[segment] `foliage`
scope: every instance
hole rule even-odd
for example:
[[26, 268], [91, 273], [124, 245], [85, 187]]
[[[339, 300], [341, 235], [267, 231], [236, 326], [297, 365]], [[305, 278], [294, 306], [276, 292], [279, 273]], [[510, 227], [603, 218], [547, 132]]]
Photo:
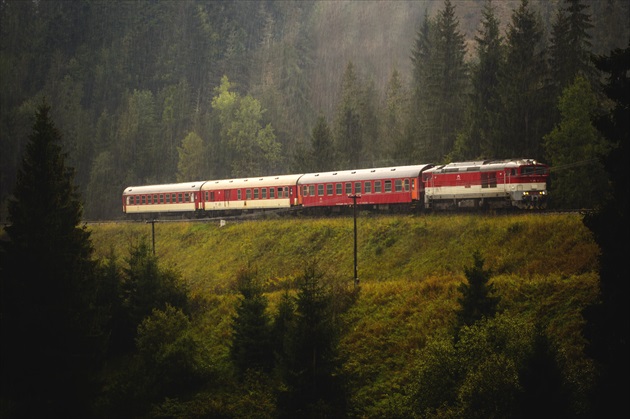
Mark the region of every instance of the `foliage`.
[[1, 266], [2, 295], [1, 318], [2, 342], [2, 397], [10, 402], [12, 409], [7, 416], [63, 417], [88, 415], [89, 402], [97, 390], [95, 377], [106, 343], [102, 320], [106, 318], [105, 307], [97, 305], [99, 286], [89, 229], [79, 226], [82, 215], [82, 206], [74, 181], [75, 170], [66, 164], [67, 156], [62, 150], [60, 133], [51, 119], [49, 105], [43, 101], [37, 112], [12, 199], [9, 203], [10, 225], [5, 227], [6, 239], [2, 241]]
[[242, 375], [249, 369], [267, 372], [271, 370], [273, 359], [270, 321], [265, 312], [267, 305], [267, 300], [263, 294], [263, 289], [256, 277], [255, 272], [245, 270], [238, 271], [236, 281], [236, 288], [241, 297], [233, 322], [232, 342], [230, 348], [231, 357], [238, 372]]
[[488, 282], [491, 278], [491, 272], [483, 269], [484, 261], [479, 252], [475, 251], [473, 254], [473, 266], [463, 268], [467, 281], [461, 284], [458, 289], [462, 295], [458, 300], [461, 307], [457, 314], [457, 326], [458, 330], [464, 326], [470, 326], [481, 319], [494, 316], [499, 302], [499, 298], [493, 295], [494, 291], [493, 284]]
[[199, 179], [203, 179], [206, 172], [205, 156], [203, 140], [195, 132], [191, 132], [182, 140], [182, 146], [177, 148], [179, 156], [177, 179], [178, 182], [187, 182]]
[[587, 323], [584, 333], [589, 342], [587, 352], [591, 356], [601, 365], [601, 375], [591, 397], [594, 404], [594, 411], [610, 417], [626, 417], [630, 410], [628, 403], [623, 395], [628, 393], [628, 382], [626, 378], [630, 369], [627, 356], [630, 330], [630, 318], [624, 296], [628, 294], [628, 265], [626, 261], [629, 250], [627, 239], [629, 206], [629, 191], [625, 169], [628, 159], [630, 108], [628, 86], [628, 74], [630, 58], [630, 46], [622, 50], [616, 50], [608, 56], [597, 57], [596, 66], [608, 74], [604, 91], [613, 103], [608, 114], [598, 119], [597, 127], [613, 145], [614, 151], [603, 160], [605, 169], [610, 178], [612, 193], [608, 200], [596, 211], [585, 217], [584, 223], [592, 232], [596, 241], [601, 249], [600, 261], [601, 287], [601, 303], [592, 304], [584, 313]]
[[552, 176], [550, 195], [554, 197], [552, 201], [555, 207], [565, 208], [594, 208], [607, 198], [609, 193], [608, 177], [600, 162], [603, 156], [607, 155], [611, 149], [610, 143], [602, 137], [591, 121], [596, 117], [597, 101], [588, 81], [579, 75], [573, 83], [566, 88], [560, 99], [558, 108], [561, 114], [561, 121], [549, 134], [544, 137], [544, 145], [547, 157], [549, 162], [555, 170]]

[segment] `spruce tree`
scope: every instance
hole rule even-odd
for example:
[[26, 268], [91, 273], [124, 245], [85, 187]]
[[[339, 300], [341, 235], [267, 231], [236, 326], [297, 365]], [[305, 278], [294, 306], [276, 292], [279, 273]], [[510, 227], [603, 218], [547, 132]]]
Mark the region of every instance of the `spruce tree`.
[[61, 135], [50, 118], [50, 106], [44, 101], [38, 109], [12, 197], [8, 206], [10, 223], [5, 229], [8, 240], [2, 242], [1, 278], [2, 284], [2, 397], [8, 399], [14, 415], [28, 417], [78, 417], [88, 415], [90, 398], [94, 390], [94, 374], [102, 350], [95, 306], [96, 298], [95, 263], [92, 259], [93, 250], [89, 231], [81, 226], [82, 206], [74, 181], [75, 170], [66, 165], [67, 155], [62, 151]]
[[578, 74], [590, 81], [594, 80], [594, 68], [591, 62], [591, 36], [588, 31], [593, 28], [590, 15], [586, 13], [588, 6], [583, 4], [582, 0], [565, 0], [565, 6], [559, 9], [552, 28], [552, 34], [550, 48], [550, 68], [555, 90], [554, 96], [559, 96], [563, 89], [572, 83]]
[[583, 222], [592, 232], [601, 249], [600, 262], [600, 278], [601, 302], [589, 306], [584, 312], [586, 323], [584, 334], [588, 341], [587, 352], [597, 363], [599, 370], [598, 382], [592, 395], [592, 417], [624, 418], [630, 416], [630, 407], [627, 396], [630, 392], [628, 377], [630, 373], [628, 353], [630, 338], [630, 312], [627, 297], [629, 293], [629, 272], [627, 258], [630, 253], [630, 247], [628, 239], [630, 191], [627, 175], [627, 166], [630, 156], [630, 79], [630, 45], [624, 49], [612, 51], [609, 56], [601, 56], [596, 59], [596, 67], [606, 74], [605, 94], [615, 104], [609, 113], [598, 120], [597, 127], [614, 145], [614, 150], [602, 160], [609, 175], [613, 192], [607, 201], [596, 211], [587, 215]]
[[498, 89], [499, 73], [504, 58], [502, 40], [500, 33], [499, 22], [495, 15], [496, 7], [492, 4], [491, 0], [487, 0], [482, 11], [482, 26], [475, 38], [478, 61], [471, 71], [471, 91], [466, 132], [458, 147], [459, 151], [458, 155], [453, 156], [454, 159], [471, 159], [500, 157], [496, 155], [497, 132], [497, 122], [500, 118], [501, 108]]
[[230, 354], [239, 374], [243, 374], [248, 370], [253, 370], [269, 372], [273, 364], [273, 358], [270, 321], [265, 312], [267, 307], [267, 300], [260, 285], [251, 271], [244, 269], [237, 274], [237, 289], [242, 297], [236, 309], [236, 314], [233, 319], [232, 324], [233, 337], [230, 349]]
[[359, 101], [360, 91], [358, 78], [352, 62], [348, 62], [343, 76], [342, 85], [341, 100], [338, 106], [335, 122], [335, 131], [336, 147], [339, 157], [339, 162], [342, 168], [359, 167], [362, 160], [364, 141], [363, 137], [362, 124], [363, 124]]
[[283, 375], [286, 391], [280, 394], [278, 405], [282, 417], [341, 417], [345, 409], [345, 396], [343, 384], [338, 373], [339, 361], [337, 348], [338, 334], [333, 321], [331, 306], [332, 301], [330, 292], [325, 288], [322, 275], [315, 266], [309, 265], [300, 279], [296, 303], [296, 311], [293, 325], [289, 332], [286, 365]]
[[327, 171], [334, 170], [335, 166], [335, 153], [332, 133], [324, 116], [320, 115], [317, 120], [316, 124], [312, 131], [311, 137], [312, 153], [312, 158], [310, 163], [313, 165], [312, 170], [316, 172], [319, 171]]
[[473, 252], [473, 265], [464, 269], [467, 281], [459, 285], [459, 289], [461, 296], [458, 300], [461, 307], [457, 314], [457, 330], [464, 326], [470, 326], [485, 317], [491, 317], [495, 315], [499, 301], [498, 297], [492, 296], [493, 290], [493, 285], [488, 283], [491, 277], [491, 272], [483, 268], [484, 260], [478, 251]]
[[507, 30], [506, 61], [502, 69], [499, 83], [501, 95], [502, 115], [499, 135], [502, 142], [497, 147], [497, 156], [524, 157], [542, 159], [542, 136], [550, 130], [553, 121], [550, 117], [551, 103], [546, 56], [547, 52], [540, 20], [530, 7], [528, 0], [521, 0], [519, 7], [515, 10]]

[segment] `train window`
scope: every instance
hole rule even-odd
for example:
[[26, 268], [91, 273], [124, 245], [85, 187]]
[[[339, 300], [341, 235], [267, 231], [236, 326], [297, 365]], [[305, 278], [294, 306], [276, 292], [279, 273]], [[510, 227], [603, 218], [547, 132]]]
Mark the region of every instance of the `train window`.
[[156, 194], [154, 195], [153, 196], [153, 202], [151, 203], [156, 204], [158, 203], [158, 195]]
[[141, 197], [141, 202], [143, 205], [146, 204], [146, 197], [147, 196], [143, 195]]
[[254, 190], [254, 199], [258, 199], [259, 197], [259, 189], [257, 188], [255, 189]]
[[328, 196], [332, 196], [333, 194], [333, 184], [327, 184], [326, 187], [326, 193]]
[[252, 196], [252, 194], [251, 189], [246, 189], [246, 200], [251, 200]]
[[269, 197], [270, 199], [274, 199], [275, 197], [275, 190], [273, 187], [269, 189]]
[[279, 198], [283, 198], [283, 189], [284, 188], [280, 187], [278, 188], [277, 189], [277, 197]]
[[410, 181], [409, 179], [405, 179], [404, 182], [404, 189], [407, 193], [410, 189]]
[[380, 181], [375, 181], [374, 186], [374, 192], [377, 193], [381, 193], [382, 191], [382, 182]]
[[266, 199], [267, 197], [267, 188], [262, 188], [261, 191], [261, 197], [262, 199]]
[[396, 179], [395, 182], [395, 191], [398, 192], [402, 192], [402, 180], [400, 179]]
[[372, 188], [371, 187], [372, 185], [370, 181], [366, 181], [364, 185], [364, 191], [367, 195], [367, 193], [371, 193]]
[[171, 202], [174, 203], [176, 202], [176, 194], [174, 193], [172, 194], [171, 195]]
[[319, 184], [318, 187], [318, 196], [323, 196], [324, 194], [324, 186], [323, 184]]
[[306, 186], [303, 186], [303, 196], [308, 196], [308, 186], [304, 185]]
[[354, 193], [357, 194], [361, 194], [362, 192], [362, 186], [361, 182], [355, 182], [355, 188]]
[[164, 203], [164, 196], [165, 195], [161, 194], [159, 196], [159, 203], [162, 204]]
[[288, 192], [290, 192], [288, 187], [284, 187], [284, 196], [288, 198], [290, 195], [290, 193]]
[[345, 185], [345, 194], [351, 194], [352, 192], [352, 186], [351, 182], [347, 182]]
[[309, 195], [311, 196], [315, 196], [315, 185], [309, 185]]
[[388, 193], [392, 191], [392, 184], [391, 180], [386, 180], [385, 183], [384, 190], [387, 194]]
[[185, 193], [184, 198], [184, 202], [190, 202], [191, 200], [191, 198], [190, 193]]
[[180, 193], [178, 194], [177, 195], [177, 200], [178, 204], [180, 202], [182, 202], [183, 196], [183, 195], [184, 194]]
[[237, 191], [237, 199], [240, 200], [242, 199], [242, 192], [239, 188]]
[[336, 186], [336, 193], [337, 195], [341, 195], [342, 193], [342, 189], [343, 187], [341, 183], [337, 183]]

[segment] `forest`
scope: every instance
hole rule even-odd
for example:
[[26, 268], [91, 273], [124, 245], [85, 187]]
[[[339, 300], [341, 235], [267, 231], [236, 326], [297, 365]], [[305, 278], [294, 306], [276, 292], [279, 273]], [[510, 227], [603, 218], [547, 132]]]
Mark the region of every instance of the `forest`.
[[120, 191], [132, 185], [410, 164], [437, 163], [458, 160], [528, 157], [551, 164], [558, 179], [551, 186], [557, 207], [594, 208], [607, 187], [599, 159], [613, 147], [589, 123], [611, 107], [601, 94], [602, 77], [590, 58], [628, 46], [630, 8], [627, 1], [485, 1], [234, 1], [20, 1], [0, 1], [0, 201], [0, 219], [6, 219], [6, 204], [14, 184], [37, 105], [47, 99], [85, 200], [85, 218], [93, 220], [121, 217]]

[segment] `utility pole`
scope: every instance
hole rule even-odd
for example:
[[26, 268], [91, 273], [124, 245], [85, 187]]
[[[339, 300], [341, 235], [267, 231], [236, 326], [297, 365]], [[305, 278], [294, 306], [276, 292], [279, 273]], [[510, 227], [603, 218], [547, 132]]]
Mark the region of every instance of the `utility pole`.
[[361, 194], [352, 194], [347, 196], [353, 199], [353, 209], [354, 231], [354, 281], [355, 289], [359, 284], [358, 272], [357, 261], [357, 199], [361, 198]]
[[147, 221], [147, 223], [151, 223], [152, 227], [152, 247], [153, 255], [154, 257], [156, 253], [155, 246], [155, 224], [156, 220], [154, 219], [150, 220], [152, 221]]

